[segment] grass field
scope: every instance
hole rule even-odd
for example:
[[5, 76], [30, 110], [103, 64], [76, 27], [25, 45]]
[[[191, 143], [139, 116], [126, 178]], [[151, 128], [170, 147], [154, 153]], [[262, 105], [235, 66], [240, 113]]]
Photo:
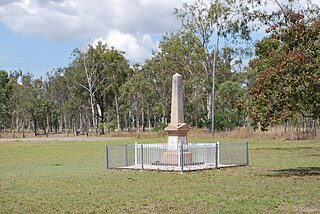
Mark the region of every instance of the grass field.
[[[249, 140], [250, 166], [245, 167], [218, 169], [184, 174], [142, 171], [105, 171], [104, 148], [106, 143], [120, 143], [119, 141], [109, 142], [98, 141], [82, 142], [60, 142], [30, 143], [22, 142], [0, 143], [0, 213], [320, 213], [320, 140], [305, 141], [261, 140]], [[122, 143], [147, 142], [152, 140], [144, 139], [124, 140]], [[208, 141], [208, 139], [191, 139], [191, 141]], [[152, 142], [166, 141], [162, 139], [153, 139]], [[235, 140], [218, 140], [223, 141], [235, 141]]]

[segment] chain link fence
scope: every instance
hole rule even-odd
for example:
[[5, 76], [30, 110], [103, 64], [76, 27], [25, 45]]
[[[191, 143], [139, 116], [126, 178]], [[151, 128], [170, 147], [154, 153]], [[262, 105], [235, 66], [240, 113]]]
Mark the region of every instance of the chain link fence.
[[148, 170], [171, 171], [190, 171], [235, 166], [245, 166], [249, 164], [248, 149], [248, 142], [226, 143], [218, 143], [190, 143], [186, 145], [179, 145], [178, 149], [170, 150], [166, 144], [140, 144], [110, 145], [106, 145], [106, 169], [133, 169]]

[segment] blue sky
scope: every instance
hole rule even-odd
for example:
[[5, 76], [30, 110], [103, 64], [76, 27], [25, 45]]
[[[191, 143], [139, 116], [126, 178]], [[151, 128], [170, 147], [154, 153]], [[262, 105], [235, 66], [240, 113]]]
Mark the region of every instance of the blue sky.
[[85, 44], [79, 39], [74, 39], [67, 41], [61, 42], [49, 41], [37, 35], [31, 36], [27, 36], [20, 33], [15, 33], [10, 30], [2, 23], [0, 23], [0, 69], [7, 71], [16, 71], [20, 70], [24, 73], [30, 72], [36, 77], [44, 76], [55, 68], [64, 67], [70, 63], [69, 59], [73, 50], [76, 48], [81, 48]]
[[126, 57], [133, 63], [143, 63], [145, 59], [151, 56], [151, 50], [157, 49], [158, 41], [164, 33], [177, 28], [178, 22], [173, 14], [174, 7], [179, 7], [184, 1], [180, 0], [175, 1], [165, 0], [91, 0], [0, 0], [0, 69], [10, 72], [20, 70], [24, 73], [30, 72], [37, 78], [41, 76], [45, 77], [47, 72], [51, 71], [55, 68], [66, 67], [69, 63], [69, 59], [73, 50], [77, 48], [83, 49], [87, 44], [101, 40], [105, 42], [109, 45], [126, 52]]

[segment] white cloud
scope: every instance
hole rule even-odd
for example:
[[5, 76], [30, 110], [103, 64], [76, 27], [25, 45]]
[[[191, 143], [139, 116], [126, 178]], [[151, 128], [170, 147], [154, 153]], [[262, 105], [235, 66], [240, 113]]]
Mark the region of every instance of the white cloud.
[[116, 30], [111, 30], [106, 37], [102, 37], [96, 38], [93, 42], [94, 44], [98, 42], [98, 41], [102, 41], [103, 43], [107, 43], [109, 47], [113, 47], [117, 49], [125, 52], [125, 55], [131, 62], [136, 63], [143, 63], [146, 58], [150, 57], [151, 53], [151, 49], [156, 49], [157, 47], [157, 42], [152, 39], [150, 35], [147, 34], [143, 35], [134, 35], [126, 33], [122, 33]]
[[150, 55], [150, 48], [156, 48], [156, 42], [151, 37], [151, 35], [159, 35], [177, 28], [179, 24], [173, 13], [175, 7], [179, 7], [185, 0], [103, 0], [33, 0], [1, 0], [0, 5], [0, 21], [13, 31], [27, 35], [32, 35], [41, 36], [52, 41], [64, 41], [76, 38], [84, 40], [100, 38], [107, 40], [108, 44], [126, 51], [128, 57], [135, 61], [140, 62], [145, 57]]
[[56, 40], [77, 37], [91, 37], [97, 35], [105, 35], [111, 30], [116, 29], [121, 32], [133, 34], [140, 33], [140, 34], [161, 33], [174, 29], [179, 25], [173, 13], [173, 9], [181, 4], [182, 0], [177, 1], [165, 0], [89, 0], [19, 0], [12, 0], [11, 2], [7, 1], [0, 5], [0, 21], [4, 23], [13, 31], [31, 35], [42, 35], [52, 40]]

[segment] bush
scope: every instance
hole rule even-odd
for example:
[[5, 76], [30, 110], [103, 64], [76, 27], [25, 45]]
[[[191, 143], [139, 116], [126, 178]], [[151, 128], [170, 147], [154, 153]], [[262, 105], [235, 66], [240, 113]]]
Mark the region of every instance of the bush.
[[104, 129], [104, 131], [114, 131], [115, 129], [115, 124], [112, 120], [111, 122], [107, 122], [99, 123], [98, 126], [100, 129]]
[[163, 123], [160, 123], [156, 125], [155, 126], [152, 130], [152, 131], [157, 132], [165, 130], [164, 129], [167, 125]]

